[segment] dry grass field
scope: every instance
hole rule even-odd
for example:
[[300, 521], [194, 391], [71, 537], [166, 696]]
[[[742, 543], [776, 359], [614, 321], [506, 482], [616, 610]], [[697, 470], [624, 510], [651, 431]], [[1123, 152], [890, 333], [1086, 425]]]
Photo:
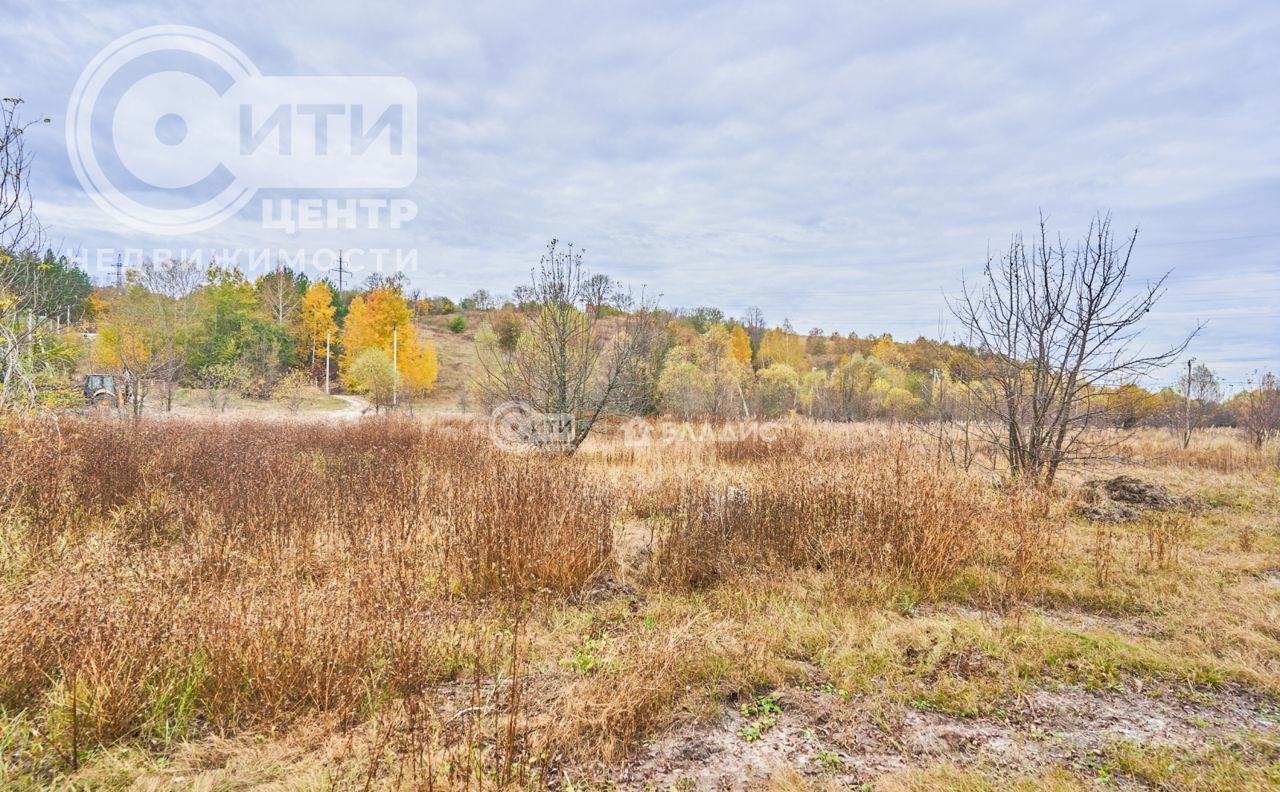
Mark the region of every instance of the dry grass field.
[[[334, 421], [144, 422], [134, 427], [84, 420], [9, 425], [0, 432], [0, 787], [19, 789], [758, 789], [1258, 789], [1280, 787], [1280, 450], [1252, 450], [1229, 434], [1200, 433], [1188, 450], [1156, 431], [1125, 439], [1119, 459], [1061, 477], [1051, 492], [1029, 492], [946, 462], [930, 435], [907, 426], [794, 424], [766, 441], [626, 445], [619, 431], [594, 436], [575, 458], [504, 454], [491, 446], [479, 422], [433, 417]], [[1123, 475], [1163, 489], [1133, 490], [1087, 483]]]

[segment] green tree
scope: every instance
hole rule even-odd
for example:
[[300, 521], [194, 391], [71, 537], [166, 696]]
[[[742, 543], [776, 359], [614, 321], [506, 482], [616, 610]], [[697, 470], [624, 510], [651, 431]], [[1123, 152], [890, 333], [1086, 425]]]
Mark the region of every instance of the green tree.
[[359, 354], [348, 368], [346, 376], [347, 386], [358, 393], [364, 394], [372, 400], [376, 411], [391, 404], [400, 385], [400, 375], [395, 369], [389, 356], [380, 348], [372, 347]]
[[776, 418], [784, 415], [796, 406], [800, 383], [799, 377], [795, 370], [786, 364], [776, 363], [758, 372], [753, 388], [753, 395], [758, 415], [765, 418]]
[[238, 270], [213, 267], [208, 274], [208, 282], [196, 295], [194, 331], [188, 345], [188, 363], [191, 370], [200, 371], [214, 364], [239, 364], [250, 374], [245, 389], [249, 394], [265, 398], [269, 395], [282, 369], [290, 367], [295, 363], [295, 351], [291, 333], [263, 311], [257, 291]]
[[23, 309], [48, 320], [79, 321], [82, 317], [84, 302], [94, 290], [88, 275], [73, 264], [64, 256], [55, 256], [51, 249], [41, 257], [30, 251], [13, 254], [0, 250], [0, 283], [12, 296], [20, 301]]
[[686, 347], [676, 347], [667, 357], [658, 382], [658, 389], [661, 407], [666, 412], [681, 418], [689, 418], [707, 414], [711, 388], [708, 376], [697, 364]]

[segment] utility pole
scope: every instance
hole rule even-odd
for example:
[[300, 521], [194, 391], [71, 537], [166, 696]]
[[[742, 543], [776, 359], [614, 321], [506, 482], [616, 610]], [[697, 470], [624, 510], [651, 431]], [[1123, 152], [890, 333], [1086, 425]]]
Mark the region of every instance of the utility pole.
[[1189, 447], [1190, 434], [1191, 430], [1191, 399], [1192, 377], [1192, 364], [1195, 358], [1190, 358], [1187, 362], [1186, 396], [1185, 411], [1185, 418], [1183, 444], [1184, 449]]
[[325, 376], [325, 391], [326, 395], [330, 395], [330, 358], [331, 336], [331, 331], [326, 331], [326, 342], [325, 363], [326, 367]]
[[[393, 368], [398, 378], [398, 328], [393, 327]], [[398, 405], [398, 384], [393, 377], [393, 406]]]
[[337, 263], [337, 268], [330, 268], [330, 272], [337, 272], [338, 281], [337, 285], [339, 294], [343, 291], [344, 279], [344, 275], [351, 272], [343, 267], [343, 260], [342, 251], [340, 248]]
[[941, 371], [937, 367], [930, 370], [931, 378], [931, 388], [930, 395], [933, 403], [932, 405], [939, 420], [941, 420], [941, 409], [939, 403], [939, 393], [940, 377]]
[[123, 288], [123, 267], [122, 254], [117, 254], [117, 261], [114, 266], [116, 273], [116, 288], [119, 290]]

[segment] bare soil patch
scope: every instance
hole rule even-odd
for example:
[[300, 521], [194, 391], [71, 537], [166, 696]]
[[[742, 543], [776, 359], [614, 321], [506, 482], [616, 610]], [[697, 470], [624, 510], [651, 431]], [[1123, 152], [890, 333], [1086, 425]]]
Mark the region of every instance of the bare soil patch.
[[960, 718], [944, 713], [907, 708], [888, 721], [874, 721], [856, 699], [847, 702], [821, 690], [793, 687], [778, 691], [776, 724], [756, 740], [742, 736], [752, 719], [729, 707], [716, 721], [686, 725], [649, 744], [615, 779], [624, 788], [754, 789], [787, 769], [804, 776], [826, 777], [842, 786], [873, 782], [884, 775], [914, 768], [925, 768], [944, 760], [962, 766], [978, 764], [997, 775], [1026, 773], [1054, 765], [1086, 768], [1097, 761], [1104, 747], [1119, 740], [1149, 745], [1197, 746], [1209, 739], [1227, 739], [1242, 732], [1266, 732], [1276, 729], [1280, 714], [1274, 706], [1235, 689], [1191, 696], [1168, 688], [1144, 689], [1136, 681], [1129, 690], [1094, 691], [1073, 687], [1038, 690], [1007, 705], [1005, 718]]

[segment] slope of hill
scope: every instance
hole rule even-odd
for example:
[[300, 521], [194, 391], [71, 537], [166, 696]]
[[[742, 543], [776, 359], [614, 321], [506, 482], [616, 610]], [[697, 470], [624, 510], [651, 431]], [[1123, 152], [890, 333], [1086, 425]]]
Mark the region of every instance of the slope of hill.
[[435, 386], [424, 402], [428, 409], [442, 411], [458, 410], [467, 383], [471, 380], [478, 365], [475, 343], [476, 333], [485, 321], [485, 314], [476, 312], [462, 314], [467, 327], [461, 332], [455, 334], [446, 325], [458, 314], [427, 317], [416, 324], [421, 338], [435, 345], [440, 365], [439, 372]]

